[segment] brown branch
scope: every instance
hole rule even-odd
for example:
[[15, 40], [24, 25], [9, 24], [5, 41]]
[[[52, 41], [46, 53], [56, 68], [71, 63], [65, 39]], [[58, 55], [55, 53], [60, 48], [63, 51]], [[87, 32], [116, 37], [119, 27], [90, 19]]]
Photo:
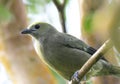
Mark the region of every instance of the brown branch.
[[[101, 57], [102, 55], [100, 54], [105, 54], [107, 50], [108, 51], [112, 46], [112, 42], [109, 40], [107, 40], [98, 50], [92, 57], [91, 55], [91, 57], [82, 67], [78, 72], [78, 78], [81, 80], [90, 69]], [[72, 81], [72, 84], [80, 84], [76, 81]]]

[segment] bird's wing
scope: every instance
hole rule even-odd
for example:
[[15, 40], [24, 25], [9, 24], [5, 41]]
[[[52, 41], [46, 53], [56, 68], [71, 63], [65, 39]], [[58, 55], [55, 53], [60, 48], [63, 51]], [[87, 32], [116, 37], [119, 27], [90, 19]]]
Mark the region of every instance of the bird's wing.
[[[67, 34], [64, 34], [63, 38], [64, 36], [64, 44], [63, 42], [64, 46], [72, 48], [81, 50], [91, 55], [93, 55], [97, 50], [87, 45], [87, 44], [80, 40], [75, 37], [72, 36]], [[106, 61], [107, 61], [102, 55], [101, 59], [105, 60]]]
[[86, 52], [90, 54], [91, 55], [92, 55], [97, 51], [95, 49], [89, 46], [82, 41], [78, 39], [77, 38], [67, 34], [64, 34], [63, 38], [64, 36], [64, 42], [63, 40], [64, 44], [63, 42], [64, 46], [72, 48], [81, 50]]

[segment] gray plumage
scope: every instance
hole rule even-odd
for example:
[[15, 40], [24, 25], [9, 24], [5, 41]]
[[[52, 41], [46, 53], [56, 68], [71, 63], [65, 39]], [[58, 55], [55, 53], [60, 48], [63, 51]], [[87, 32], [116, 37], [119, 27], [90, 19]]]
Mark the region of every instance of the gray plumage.
[[[82, 67], [83, 65], [91, 56], [96, 50], [90, 47], [82, 41], [70, 35], [63, 33], [58, 32], [54, 27], [49, 24], [45, 23], [36, 23], [29, 27], [29, 29], [27, 29], [22, 32], [22, 34], [29, 34], [33, 36], [35, 41], [34, 42], [35, 48], [38, 54], [43, 61], [57, 72], [65, 78], [69, 80], [71, 79], [71, 77], [74, 73], [76, 71]], [[100, 59], [92, 68], [89, 72], [90, 76], [97, 75], [107, 75], [115, 73], [120, 73], [119, 68], [116, 69], [119, 69], [115, 72], [113, 69], [112, 71], [110, 70], [112, 66], [111, 64], [104, 60]]]

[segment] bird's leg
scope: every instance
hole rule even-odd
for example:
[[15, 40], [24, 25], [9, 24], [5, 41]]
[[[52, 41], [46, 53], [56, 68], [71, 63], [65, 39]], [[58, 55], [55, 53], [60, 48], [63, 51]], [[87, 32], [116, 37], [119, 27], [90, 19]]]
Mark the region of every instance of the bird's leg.
[[78, 75], [78, 71], [76, 71], [71, 78], [72, 82], [72, 84], [79, 84], [80, 82]]

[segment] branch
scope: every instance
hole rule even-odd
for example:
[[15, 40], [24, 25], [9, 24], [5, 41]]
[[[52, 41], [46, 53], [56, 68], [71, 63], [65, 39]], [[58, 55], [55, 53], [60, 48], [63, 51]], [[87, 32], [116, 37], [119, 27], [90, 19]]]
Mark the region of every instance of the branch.
[[53, 0], [54, 3], [58, 10], [59, 12], [61, 8], [61, 4], [57, 1], [59, 0]]
[[65, 19], [65, 8], [68, 0], [64, 0], [64, 1], [65, 2], [61, 3], [57, 0], [53, 0], [54, 3], [59, 13], [61, 25], [62, 25], [62, 29], [65, 34], [66, 32]]
[[58, 10], [59, 11], [60, 11], [64, 10], [68, 1], [69, 0], [65, 0], [63, 1], [65, 2], [61, 3], [57, 0], [53, 0], [54, 3]]
[[62, 5], [65, 10], [66, 5], [68, 1], [69, 0], [64, 0], [63, 4]]
[[[97, 51], [94, 55], [93, 53], [93, 57], [92, 55], [91, 57], [82, 67], [78, 72], [78, 77], [80, 81], [90, 69], [101, 57], [102, 55], [100, 54], [105, 54], [107, 50], [108, 51], [112, 46], [112, 44], [111, 40], [107, 40]], [[72, 84], [80, 84], [76, 81], [73, 81], [72, 79]]]

